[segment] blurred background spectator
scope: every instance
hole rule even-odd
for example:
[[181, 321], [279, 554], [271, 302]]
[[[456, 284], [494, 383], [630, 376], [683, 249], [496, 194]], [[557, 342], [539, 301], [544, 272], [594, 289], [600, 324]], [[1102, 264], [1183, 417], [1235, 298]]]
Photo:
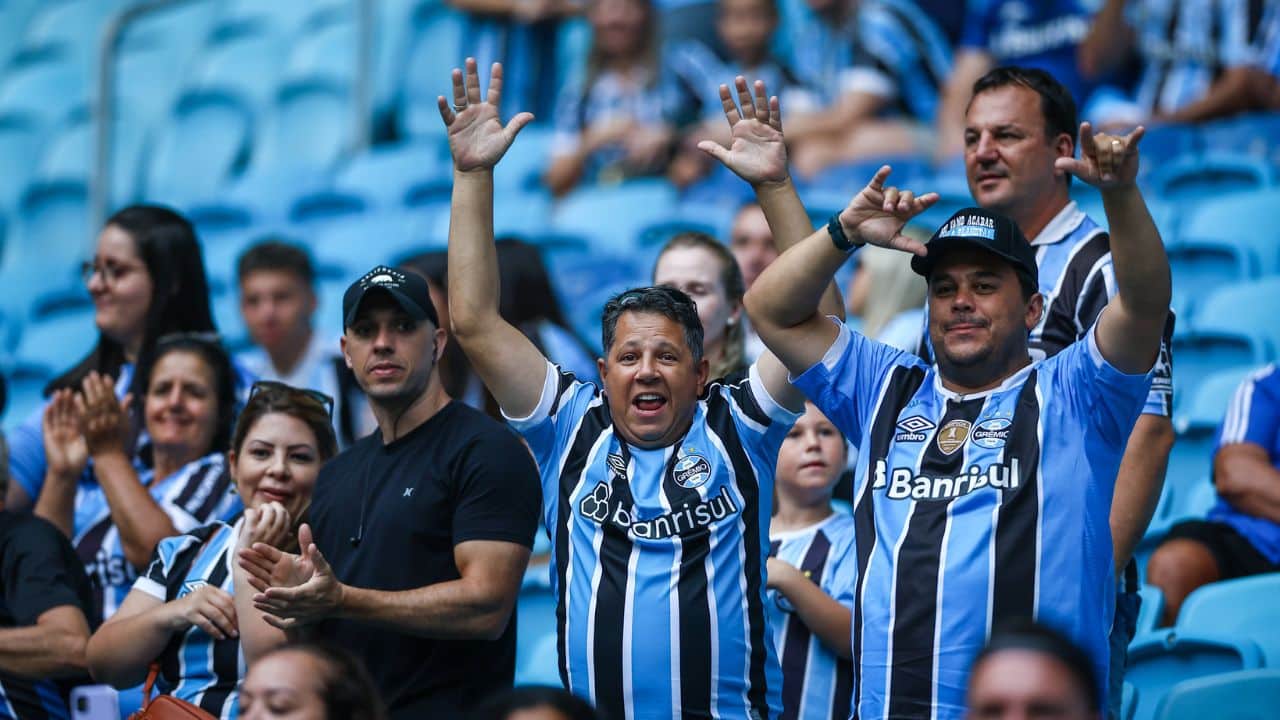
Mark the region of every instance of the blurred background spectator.
[[1100, 716], [1101, 697], [1092, 665], [1087, 655], [1057, 630], [1029, 621], [995, 628], [987, 645], [973, 661], [969, 678], [966, 718], [993, 720], [1036, 717], [1051, 717], [1063, 720], [1097, 720]]
[[709, 379], [733, 378], [738, 380], [748, 368], [745, 352], [743, 329], [744, 310], [742, 303], [745, 288], [741, 272], [733, 255], [723, 244], [710, 236], [698, 233], [682, 233], [672, 238], [661, 250], [653, 270], [653, 284], [673, 287], [682, 291], [695, 301], [703, 329], [703, 356], [710, 364]]
[[[867, 336], [906, 351], [914, 351], [919, 342], [924, 320], [923, 306], [925, 301], [926, 285], [910, 268], [909, 258], [901, 253], [877, 247], [868, 247], [857, 255], [856, 268], [849, 284], [846, 301], [848, 312], [862, 320], [862, 332]], [[909, 228], [903, 233], [923, 242], [928, 240], [930, 234], [914, 226]]]
[[272, 718], [296, 716], [321, 720], [383, 720], [386, 716], [382, 701], [368, 672], [361, 661], [342, 648], [320, 641], [289, 643], [270, 652], [250, 669], [241, 688], [240, 716], [241, 720], [268, 720]]

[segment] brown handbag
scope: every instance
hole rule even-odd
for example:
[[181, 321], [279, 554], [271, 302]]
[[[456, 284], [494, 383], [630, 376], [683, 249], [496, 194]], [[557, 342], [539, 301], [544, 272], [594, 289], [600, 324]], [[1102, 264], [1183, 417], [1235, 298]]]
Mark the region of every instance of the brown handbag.
[[169, 695], [161, 694], [153, 699], [151, 696], [154, 684], [158, 676], [160, 668], [159, 663], [152, 663], [143, 688], [143, 703], [141, 709], [129, 716], [129, 720], [217, 720], [213, 715], [188, 702]]

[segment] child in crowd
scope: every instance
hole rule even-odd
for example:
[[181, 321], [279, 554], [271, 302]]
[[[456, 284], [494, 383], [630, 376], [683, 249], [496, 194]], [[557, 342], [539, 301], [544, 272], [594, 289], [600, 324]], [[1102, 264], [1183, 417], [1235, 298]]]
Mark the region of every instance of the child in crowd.
[[851, 629], [856, 576], [853, 518], [832, 508], [832, 492], [846, 464], [848, 450], [842, 433], [811, 403], [807, 402], [805, 414], [795, 423], [783, 443], [777, 459], [774, 513], [770, 528], [772, 545], [767, 567], [768, 576], [770, 624], [783, 672], [783, 716], [799, 719], [849, 717], [853, 677]]

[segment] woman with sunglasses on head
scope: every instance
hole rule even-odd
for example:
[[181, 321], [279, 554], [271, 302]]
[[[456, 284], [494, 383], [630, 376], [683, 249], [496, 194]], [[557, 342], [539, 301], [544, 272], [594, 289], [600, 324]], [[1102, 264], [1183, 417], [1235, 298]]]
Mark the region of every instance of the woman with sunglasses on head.
[[[167, 208], [136, 204], [122, 209], [108, 219], [98, 237], [93, 258], [84, 264], [84, 280], [95, 307], [95, 324], [100, 332], [94, 349], [69, 370], [52, 380], [45, 390], [47, 396], [62, 388], [80, 392], [92, 372], [107, 378], [117, 399], [131, 392], [135, 398], [142, 396], [142, 387], [134, 370], [140, 356], [153, 348], [160, 337], [181, 332], [215, 332], [204, 266], [195, 232], [187, 219]], [[9, 435], [11, 482], [5, 505], [14, 510], [30, 508], [40, 494], [48, 467], [41, 427], [48, 405], [29, 417]], [[248, 373], [237, 368], [237, 387], [242, 394], [253, 381]]]
[[[34, 510], [69, 536], [93, 584], [95, 604], [91, 622], [106, 620], [116, 611], [160, 540], [239, 512], [239, 500], [231, 491], [225, 456], [231, 435], [236, 404], [233, 372], [227, 355], [215, 336], [183, 334], [162, 338], [141, 357], [136, 378], [142, 390], [117, 401], [110, 378], [95, 371], [87, 375], [78, 394], [67, 388], [54, 392], [43, 428], [49, 469]], [[150, 439], [139, 457], [134, 457], [133, 426], [144, 428]], [[89, 481], [83, 479], [90, 459], [93, 463]]]
[[260, 542], [294, 552], [298, 526], [310, 503], [319, 468], [336, 453], [337, 445], [330, 417], [332, 400], [313, 391], [298, 390], [276, 382], [257, 383], [235, 427], [227, 463], [245, 513], [231, 525], [220, 520], [161, 541], [145, 574], [136, 581], [118, 612], [91, 637], [86, 653], [93, 678], [125, 689], [146, 679], [151, 663], [158, 663], [157, 688], [221, 718], [236, 717], [238, 685], [247, 665], [286, 640], [284, 632], [266, 624], [251, 602], [255, 592], [233, 559], [237, 550]]

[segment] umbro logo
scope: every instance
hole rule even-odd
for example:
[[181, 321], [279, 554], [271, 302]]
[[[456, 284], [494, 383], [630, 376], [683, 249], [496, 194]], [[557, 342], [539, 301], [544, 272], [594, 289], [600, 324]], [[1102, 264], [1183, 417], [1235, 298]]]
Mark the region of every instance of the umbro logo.
[[935, 428], [935, 423], [920, 415], [913, 415], [898, 421], [897, 426], [898, 432], [894, 438], [895, 442], [925, 442], [928, 438], [926, 432]]

